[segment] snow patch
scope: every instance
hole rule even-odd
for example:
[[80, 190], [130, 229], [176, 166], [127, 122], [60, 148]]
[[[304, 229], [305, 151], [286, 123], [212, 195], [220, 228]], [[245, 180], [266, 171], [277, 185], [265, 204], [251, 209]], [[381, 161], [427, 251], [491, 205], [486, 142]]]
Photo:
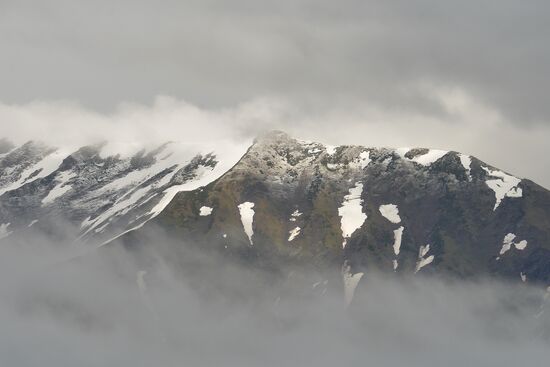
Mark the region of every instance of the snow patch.
[[309, 148], [308, 151], [308, 155], [316, 155], [322, 152], [322, 149], [318, 147], [313, 147], [315, 148]]
[[298, 217], [299, 217], [304, 213], [301, 213], [297, 208], [291, 215], [290, 219], [289, 220], [289, 221], [294, 222], [296, 221]]
[[342, 272], [345, 290], [345, 300], [347, 305], [349, 306], [353, 299], [356, 288], [364, 273], [360, 272], [359, 273], [351, 274], [351, 268], [348, 264], [346, 259], [342, 268]]
[[333, 155], [336, 151], [338, 147], [336, 146], [326, 145], [325, 148], [328, 155]]
[[362, 169], [366, 168], [369, 164], [371, 161], [370, 156], [370, 152], [368, 151], [364, 151], [360, 153], [358, 157], [351, 162], [350, 166], [355, 167]]
[[408, 159], [404, 156], [412, 149], [408, 147], [400, 147], [402, 148], [397, 148], [394, 150], [397, 155], [404, 159]]
[[363, 191], [363, 183], [357, 182], [355, 186], [349, 189], [349, 194], [345, 196], [342, 205], [338, 210], [338, 213], [341, 218], [341, 229], [344, 240], [342, 246], [345, 247], [348, 239], [355, 231], [361, 227], [367, 218], [367, 215], [363, 211], [361, 195]]
[[301, 230], [301, 228], [300, 227], [296, 227], [290, 231], [289, 232], [289, 236], [288, 241], [290, 242], [300, 234]]
[[394, 242], [393, 247], [394, 253], [397, 257], [398, 254], [399, 256], [400, 250], [404, 228], [403, 226], [402, 226], [395, 230], [394, 231]]
[[491, 170], [486, 167], [481, 167], [486, 171], [489, 176], [497, 178], [496, 179], [486, 180], [486, 185], [494, 191], [496, 200], [495, 205], [493, 210], [495, 211], [505, 197], [517, 198], [522, 197], [522, 189], [516, 186], [522, 181], [518, 178], [507, 174], [501, 171], [497, 170]]
[[72, 189], [72, 186], [67, 184], [68, 181], [73, 178], [76, 177], [76, 173], [70, 172], [65, 171], [57, 174], [55, 180], [57, 183], [55, 187], [49, 192], [47, 196], [43, 198], [42, 202], [42, 206], [48, 205], [54, 202], [58, 198], [62, 196]]
[[526, 273], [525, 275], [522, 271], [520, 274], [520, 279], [521, 277], [522, 282], [526, 282], [527, 280]]
[[404, 156], [412, 149], [407, 147], [399, 148], [394, 150], [401, 158], [417, 163], [424, 166], [429, 166], [440, 159], [449, 152], [444, 150], [430, 149], [427, 153], [420, 155], [416, 156], [411, 159]]
[[35, 219], [36, 220], [33, 220], [29, 223], [27, 227], [29, 228], [31, 227], [39, 221]]
[[459, 158], [461, 162], [461, 163], [465, 170], [469, 181], [473, 180], [472, 179], [471, 174], [471, 166], [472, 160], [470, 156], [463, 154], [459, 154]]
[[200, 209], [199, 215], [202, 216], [208, 216], [212, 214], [213, 208], [206, 206], [202, 206]]
[[416, 265], [415, 274], [419, 272], [422, 268], [428, 265], [433, 262], [434, 258], [433, 254], [427, 257], [426, 256], [430, 250], [430, 245], [428, 244], [425, 246], [420, 246], [417, 264]]
[[4, 224], [0, 224], [0, 240], [6, 238], [12, 234], [13, 232], [8, 230], [8, 229], [11, 224], [12, 223], [2, 223]]
[[339, 163], [337, 164], [331, 163], [327, 163], [326, 165], [329, 170], [336, 170], [343, 167], [343, 165]]
[[394, 241], [393, 248], [394, 254], [396, 258], [392, 261], [393, 266], [393, 270], [396, 271], [399, 265], [397, 257], [399, 254], [402, 241], [402, 237], [404, 229], [404, 227], [402, 226], [392, 232], [394, 232]]
[[255, 213], [253, 209], [255, 204], [251, 202], [245, 202], [238, 205], [240, 215], [244, 230], [248, 238], [251, 245], [253, 245], [253, 239], [252, 241], [253, 233], [253, 218]]
[[[527, 247], [528, 242], [525, 240], [523, 240], [519, 242], [514, 242], [517, 236], [516, 235], [512, 233], [508, 233], [504, 238], [502, 247], [499, 253], [501, 257], [503, 255], [514, 247], [518, 250], [522, 251], [523, 250]], [[496, 259], [500, 259], [500, 257]]]
[[429, 166], [440, 159], [448, 153], [448, 151], [432, 149], [425, 154], [417, 156], [412, 159], [412, 161], [420, 164], [424, 166]]
[[401, 222], [401, 219], [399, 215], [399, 211], [397, 205], [393, 204], [384, 204], [379, 207], [380, 212], [385, 218], [391, 222], [396, 224]]

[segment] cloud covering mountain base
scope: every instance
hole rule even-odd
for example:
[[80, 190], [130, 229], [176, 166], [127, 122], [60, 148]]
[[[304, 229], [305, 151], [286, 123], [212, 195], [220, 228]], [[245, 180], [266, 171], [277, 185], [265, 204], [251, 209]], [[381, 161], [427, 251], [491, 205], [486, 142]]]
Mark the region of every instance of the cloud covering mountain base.
[[[449, 281], [418, 277], [406, 279], [379, 274], [367, 274], [359, 285], [354, 302], [346, 309], [340, 284], [322, 294], [306, 289], [275, 281], [267, 275], [242, 266], [232, 265], [215, 256], [186, 252], [198, 269], [193, 277], [183, 276], [178, 267], [163, 260], [171, 256], [171, 240], [159, 234], [150, 244], [158, 250], [145, 249], [128, 252], [117, 246], [67, 262], [65, 248], [58, 243], [49, 243], [46, 237], [34, 237], [28, 244], [42, 248], [41, 255], [34, 258], [11, 244], [2, 247], [2, 263], [0, 287], [0, 320], [3, 330], [0, 337], [0, 364], [8, 366], [51, 366], [66, 365], [95, 366], [116, 365], [121, 366], [182, 365], [205, 366], [219, 365], [232, 366], [311, 366], [356, 365], [463, 366], [519, 365], [527, 361], [542, 365], [549, 359], [550, 325], [544, 312], [538, 316], [543, 292], [538, 289], [489, 281]], [[225, 292], [212, 292], [212, 284], [223, 284]], [[223, 281], [218, 278], [220, 272], [224, 274]]]

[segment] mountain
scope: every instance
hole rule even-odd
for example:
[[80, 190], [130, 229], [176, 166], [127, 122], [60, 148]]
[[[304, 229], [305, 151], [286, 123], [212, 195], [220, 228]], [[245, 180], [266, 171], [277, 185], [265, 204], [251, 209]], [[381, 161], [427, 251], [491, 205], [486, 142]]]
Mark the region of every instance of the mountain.
[[107, 241], [126, 231], [138, 228], [161, 212], [178, 191], [196, 189], [216, 179], [234, 165], [246, 150], [247, 145], [209, 147], [173, 142], [148, 150], [144, 149], [128, 156], [110, 153], [106, 143], [72, 149], [51, 147], [39, 142], [29, 142], [17, 147], [4, 140], [0, 144], [0, 238], [22, 237], [38, 231], [50, 233], [62, 240], [81, 239], [93, 245]]
[[[190, 271], [200, 266], [187, 251], [195, 249], [266, 271], [282, 279], [306, 269], [315, 277], [301, 280], [319, 292], [327, 292], [332, 284], [344, 284], [345, 295], [349, 304], [360, 281], [372, 271], [398, 276], [431, 275], [460, 279], [490, 277], [545, 286], [550, 286], [550, 191], [528, 180], [518, 178], [470, 156], [456, 152], [419, 148], [371, 148], [359, 146], [331, 146], [294, 139], [282, 132], [271, 132], [255, 140], [252, 145], [217, 152], [172, 143], [128, 157], [102, 155], [103, 146], [88, 146], [66, 155], [59, 150], [32, 141], [16, 148], [3, 141], [0, 159], [0, 220], [2, 237], [18, 236], [36, 227], [50, 231], [61, 223], [70, 227], [65, 236], [78, 237], [93, 244], [123, 245], [127, 249], [147, 248], [169, 261]], [[161, 243], [153, 238], [160, 231], [172, 240]], [[165, 245], [177, 250], [166, 252]]]

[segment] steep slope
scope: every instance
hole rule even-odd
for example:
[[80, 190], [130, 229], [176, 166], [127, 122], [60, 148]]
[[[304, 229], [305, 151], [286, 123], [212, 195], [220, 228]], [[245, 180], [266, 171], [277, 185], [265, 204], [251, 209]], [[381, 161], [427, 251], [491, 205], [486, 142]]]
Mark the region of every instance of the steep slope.
[[246, 150], [249, 144], [210, 147], [183, 143], [168, 143], [154, 149], [141, 151], [128, 157], [104, 153], [105, 144], [75, 148], [59, 149], [35, 142], [29, 142], [17, 148], [5, 140], [0, 143], [0, 239], [8, 237], [12, 240], [39, 230], [44, 233], [49, 233], [62, 240], [74, 240], [78, 237], [92, 244], [99, 244], [125, 232], [139, 227], [159, 214], [179, 191], [193, 190], [214, 180], [231, 168]]
[[[379, 271], [400, 276], [427, 274], [463, 278], [494, 277], [550, 286], [550, 192], [530, 181], [517, 178], [467, 155], [439, 150], [401, 148], [397, 149], [350, 146], [333, 147], [294, 139], [281, 132], [274, 132], [258, 138], [251, 147], [248, 143], [208, 146], [171, 143], [126, 157], [106, 153], [104, 145], [58, 149], [33, 141], [17, 147], [4, 140], [0, 142], [0, 241], [15, 240], [38, 231], [63, 240], [81, 239], [97, 246], [118, 238], [128, 248], [148, 248], [189, 272], [202, 266], [190, 250], [206, 251], [225, 261], [244, 263], [253, 268], [265, 270], [279, 279], [309, 275], [301, 281], [321, 293], [340, 288], [350, 303], [355, 289], [369, 273]], [[169, 241], [157, 241], [160, 232]], [[208, 271], [221, 271], [210, 263]]]
[[181, 241], [179, 246], [215, 251], [223, 256], [276, 272], [291, 267], [313, 269], [320, 274], [313, 286], [323, 288], [330, 276], [327, 269], [341, 269], [348, 300], [362, 277], [373, 271], [410, 275], [420, 273], [465, 278], [490, 276], [550, 286], [550, 192], [528, 180], [522, 180], [499, 170], [475, 158], [454, 152], [424, 149], [394, 149], [353, 146], [329, 147], [321, 144], [296, 140], [278, 131], [258, 139], [236, 166], [204, 189], [179, 193], [159, 216], [148, 226], [123, 238], [123, 242], [130, 247], [144, 241], [150, 228], [157, 226]]

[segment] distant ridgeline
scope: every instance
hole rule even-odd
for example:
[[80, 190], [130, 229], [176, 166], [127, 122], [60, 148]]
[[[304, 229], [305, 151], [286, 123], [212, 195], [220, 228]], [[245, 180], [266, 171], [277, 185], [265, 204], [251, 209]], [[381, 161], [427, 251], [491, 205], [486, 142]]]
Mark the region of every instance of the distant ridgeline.
[[311, 282], [321, 293], [332, 284], [344, 285], [346, 300], [351, 303], [355, 289], [371, 271], [384, 272], [397, 276], [432, 275], [465, 278], [490, 277], [550, 287], [550, 192], [530, 181], [512, 176], [468, 155], [443, 150], [349, 146], [335, 147], [294, 139], [281, 132], [272, 132], [259, 138], [252, 144], [231, 147], [193, 147], [172, 143], [128, 157], [102, 156], [102, 145], [70, 150], [54, 149], [34, 141], [15, 148], [4, 140], [0, 145], [0, 239], [15, 239], [35, 230], [55, 232], [56, 226], [70, 224], [72, 230], [63, 232], [65, 236], [79, 238], [93, 245], [122, 243], [128, 248], [135, 246], [161, 246], [149, 242], [152, 229], [160, 229], [178, 242], [181, 249], [192, 247], [281, 275], [289, 269], [311, 269], [319, 276]]

